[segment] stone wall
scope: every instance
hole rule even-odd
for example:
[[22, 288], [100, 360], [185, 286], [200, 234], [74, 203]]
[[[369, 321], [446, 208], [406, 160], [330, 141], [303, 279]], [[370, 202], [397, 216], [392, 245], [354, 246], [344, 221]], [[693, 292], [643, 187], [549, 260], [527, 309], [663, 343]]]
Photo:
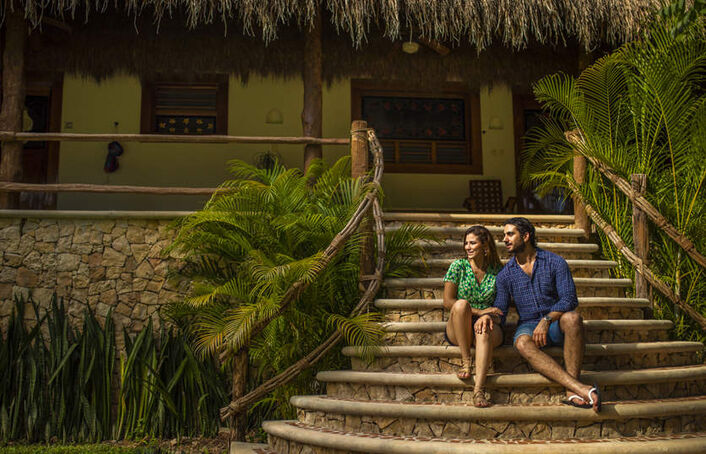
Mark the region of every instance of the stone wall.
[[167, 257], [162, 253], [176, 234], [168, 224], [184, 212], [80, 212], [0, 210], [0, 322], [4, 327], [14, 306], [13, 295], [31, 295], [43, 307], [48, 307], [54, 293], [63, 299], [73, 323], [80, 322], [87, 304], [103, 320], [112, 307], [117, 328], [127, 327], [129, 331], [140, 331], [151, 316], [158, 324], [157, 310], [166, 302], [183, 297], [187, 286], [185, 282], [177, 283], [166, 279], [167, 271], [179, 264], [175, 256]]

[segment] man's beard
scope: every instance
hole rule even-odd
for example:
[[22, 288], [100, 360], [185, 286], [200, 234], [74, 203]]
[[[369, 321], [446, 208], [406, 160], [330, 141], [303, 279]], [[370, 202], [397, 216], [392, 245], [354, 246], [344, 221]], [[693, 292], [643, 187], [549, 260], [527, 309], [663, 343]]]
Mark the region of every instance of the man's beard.
[[526, 247], [526, 244], [523, 240], [522, 243], [512, 248], [509, 252], [511, 254], [515, 255], [524, 251]]

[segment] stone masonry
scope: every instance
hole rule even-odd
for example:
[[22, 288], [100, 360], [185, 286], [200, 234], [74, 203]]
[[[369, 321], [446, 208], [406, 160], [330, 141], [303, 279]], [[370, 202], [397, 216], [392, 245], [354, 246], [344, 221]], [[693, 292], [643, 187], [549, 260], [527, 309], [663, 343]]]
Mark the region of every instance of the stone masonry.
[[121, 213], [29, 212], [4, 213], [0, 220], [0, 323], [6, 323], [14, 306], [13, 296], [29, 295], [44, 308], [48, 307], [54, 293], [63, 300], [73, 323], [81, 322], [87, 304], [103, 322], [111, 307], [118, 329], [125, 327], [132, 332], [140, 331], [150, 318], [159, 326], [158, 309], [166, 302], [185, 296], [187, 286], [185, 282], [177, 283], [166, 279], [169, 269], [178, 266], [177, 256], [165, 256], [163, 252], [177, 233], [168, 226], [176, 216], [168, 213]]

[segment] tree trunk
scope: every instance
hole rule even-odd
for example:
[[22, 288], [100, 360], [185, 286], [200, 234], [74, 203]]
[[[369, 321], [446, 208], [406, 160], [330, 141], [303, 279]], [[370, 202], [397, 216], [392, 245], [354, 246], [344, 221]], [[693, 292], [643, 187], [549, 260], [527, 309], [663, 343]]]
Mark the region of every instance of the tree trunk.
[[[232, 400], [234, 400], [245, 395], [247, 390], [248, 370], [248, 350], [243, 347], [237, 354], [233, 362], [233, 367]], [[245, 441], [245, 437], [247, 429], [247, 409], [244, 409], [243, 412], [234, 416], [231, 433], [231, 437], [233, 441]]]
[[[303, 82], [304, 88], [303, 110], [301, 116], [304, 136], [317, 137], [322, 137], [322, 70], [321, 13], [320, 8], [313, 20], [312, 27], [306, 31], [304, 54]], [[321, 145], [307, 144], [304, 150], [304, 169], [308, 169], [313, 160], [322, 158], [322, 150]]]
[[[0, 111], [0, 130], [11, 131], [22, 131], [22, 118], [25, 96], [24, 61], [27, 32], [27, 25], [20, 10], [6, 12], [5, 21], [5, 37], [3, 53], [2, 82], [2, 88], [3, 96]], [[3, 142], [0, 158], [0, 181], [20, 182], [22, 178], [22, 158], [23, 146], [22, 142]], [[19, 193], [11, 193], [1, 192], [0, 197], [0, 209], [10, 209], [19, 207]]]
[[[633, 232], [634, 252], [643, 262], [646, 266], [649, 265], [649, 229], [646, 215], [640, 208], [633, 204], [633, 212], [632, 216]], [[634, 192], [645, 197], [647, 185], [646, 174], [631, 174], [631, 185]], [[647, 298], [649, 294], [648, 282], [642, 274], [635, 272], [635, 296], [639, 298]]]

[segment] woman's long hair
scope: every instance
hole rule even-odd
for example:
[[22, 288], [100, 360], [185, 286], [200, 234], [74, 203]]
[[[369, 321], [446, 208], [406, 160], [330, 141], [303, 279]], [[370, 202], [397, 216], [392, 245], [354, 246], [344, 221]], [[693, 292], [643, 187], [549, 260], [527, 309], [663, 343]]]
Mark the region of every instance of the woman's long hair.
[[479, 225], [474, 225], [467, 229], [463, 237], [464, 245], [468, 234], [474, 234], [482, 244], [488, 247], [488, 253], [487, 258], [489, 267], [492, 267], [499, 270], [502, 266], [493, 237], [486, 227]]

